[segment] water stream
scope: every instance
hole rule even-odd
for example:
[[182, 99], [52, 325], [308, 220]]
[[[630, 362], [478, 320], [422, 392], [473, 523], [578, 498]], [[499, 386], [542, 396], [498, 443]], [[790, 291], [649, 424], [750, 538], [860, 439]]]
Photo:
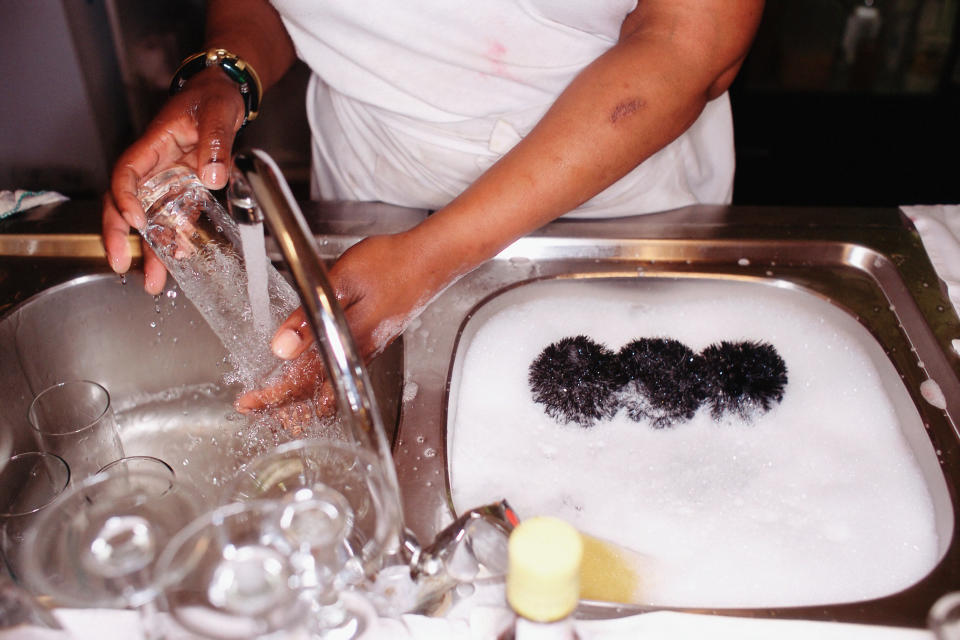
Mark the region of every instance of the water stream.
[[255, 328], [258, 333], [268, 333], [271, 328], [268, 282], [268, 260], [266, 255], [263, 226], [262, 222], [257, 224], [239, 225], [241, 246], [243, 258], [247, 272], [247, 291], [250, 302], [253, 322]]

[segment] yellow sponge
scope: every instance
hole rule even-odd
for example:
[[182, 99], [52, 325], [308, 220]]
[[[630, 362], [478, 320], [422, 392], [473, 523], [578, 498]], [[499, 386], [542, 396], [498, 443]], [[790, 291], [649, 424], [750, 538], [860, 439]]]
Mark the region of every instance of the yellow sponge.
[[643, 555], [615, 544], [581, 533], [583, 544], [583, 558], [581, 566], [580, 589], [580, 599], [620, 603], [641, 603], [641, 578], [644, 567]]

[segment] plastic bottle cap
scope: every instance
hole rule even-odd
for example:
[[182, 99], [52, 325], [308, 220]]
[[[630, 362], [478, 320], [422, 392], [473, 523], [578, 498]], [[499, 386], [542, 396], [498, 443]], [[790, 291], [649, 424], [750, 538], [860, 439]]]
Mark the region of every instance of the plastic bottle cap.
[[512, 533], [509, 540], [509, 568], [507, 582], [507, 599], [513, 610], [523, 617], [539, 622], [550, 622], [565, 618], [575, 610], [579, 599], [580, 569], [583, 552], [583, 544], [580, 535], [575, 528], [561, 520], [549, 517], [538, 517], [522, 521]]

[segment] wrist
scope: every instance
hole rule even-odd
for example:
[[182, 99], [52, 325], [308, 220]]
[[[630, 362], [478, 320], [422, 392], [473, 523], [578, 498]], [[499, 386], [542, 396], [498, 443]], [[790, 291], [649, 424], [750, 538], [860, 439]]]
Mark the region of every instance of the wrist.
[[175, 94], [182, 90], [191, 78], [201, 75], [210, 76], [209, 69], [220, 69], [220, 75], [233, 83], [244, 103], [244, 124], [258, 117], [263, 88], [259, 76], [252, 66], [244, 60], [222, 48], [213, 48], [187, 57], [181, 64], [174, 75], [170, 87], [170, 95]]
[[454, 281], [473, 270], [485, 261], [485, 258], [475, 256], [471, 247], [464, 246], [458, 235], [448, 233], [442, 226], [428, 224], [429, 220], [399, 235], [401, 253], [414, 259], [407, 263], [417, 269], [417, 279], [427, 288], [435, 293], [441, 291]]

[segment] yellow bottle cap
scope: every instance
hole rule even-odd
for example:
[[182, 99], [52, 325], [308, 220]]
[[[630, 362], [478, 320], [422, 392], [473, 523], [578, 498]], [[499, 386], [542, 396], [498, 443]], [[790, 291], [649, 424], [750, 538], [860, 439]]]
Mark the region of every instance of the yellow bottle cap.
[[523, 617], [539, 622], [549, 622], [565, 618], [575, 610], [579, 599], [580, 571], [583, 552], [583, 541], [575, 528], [561, 520], [549, 517], [539, 517], [525, 520], [516, 527], [510, 536], [508, 549], [509, 565], [507, 584], [507, 599], [513, 610]]

